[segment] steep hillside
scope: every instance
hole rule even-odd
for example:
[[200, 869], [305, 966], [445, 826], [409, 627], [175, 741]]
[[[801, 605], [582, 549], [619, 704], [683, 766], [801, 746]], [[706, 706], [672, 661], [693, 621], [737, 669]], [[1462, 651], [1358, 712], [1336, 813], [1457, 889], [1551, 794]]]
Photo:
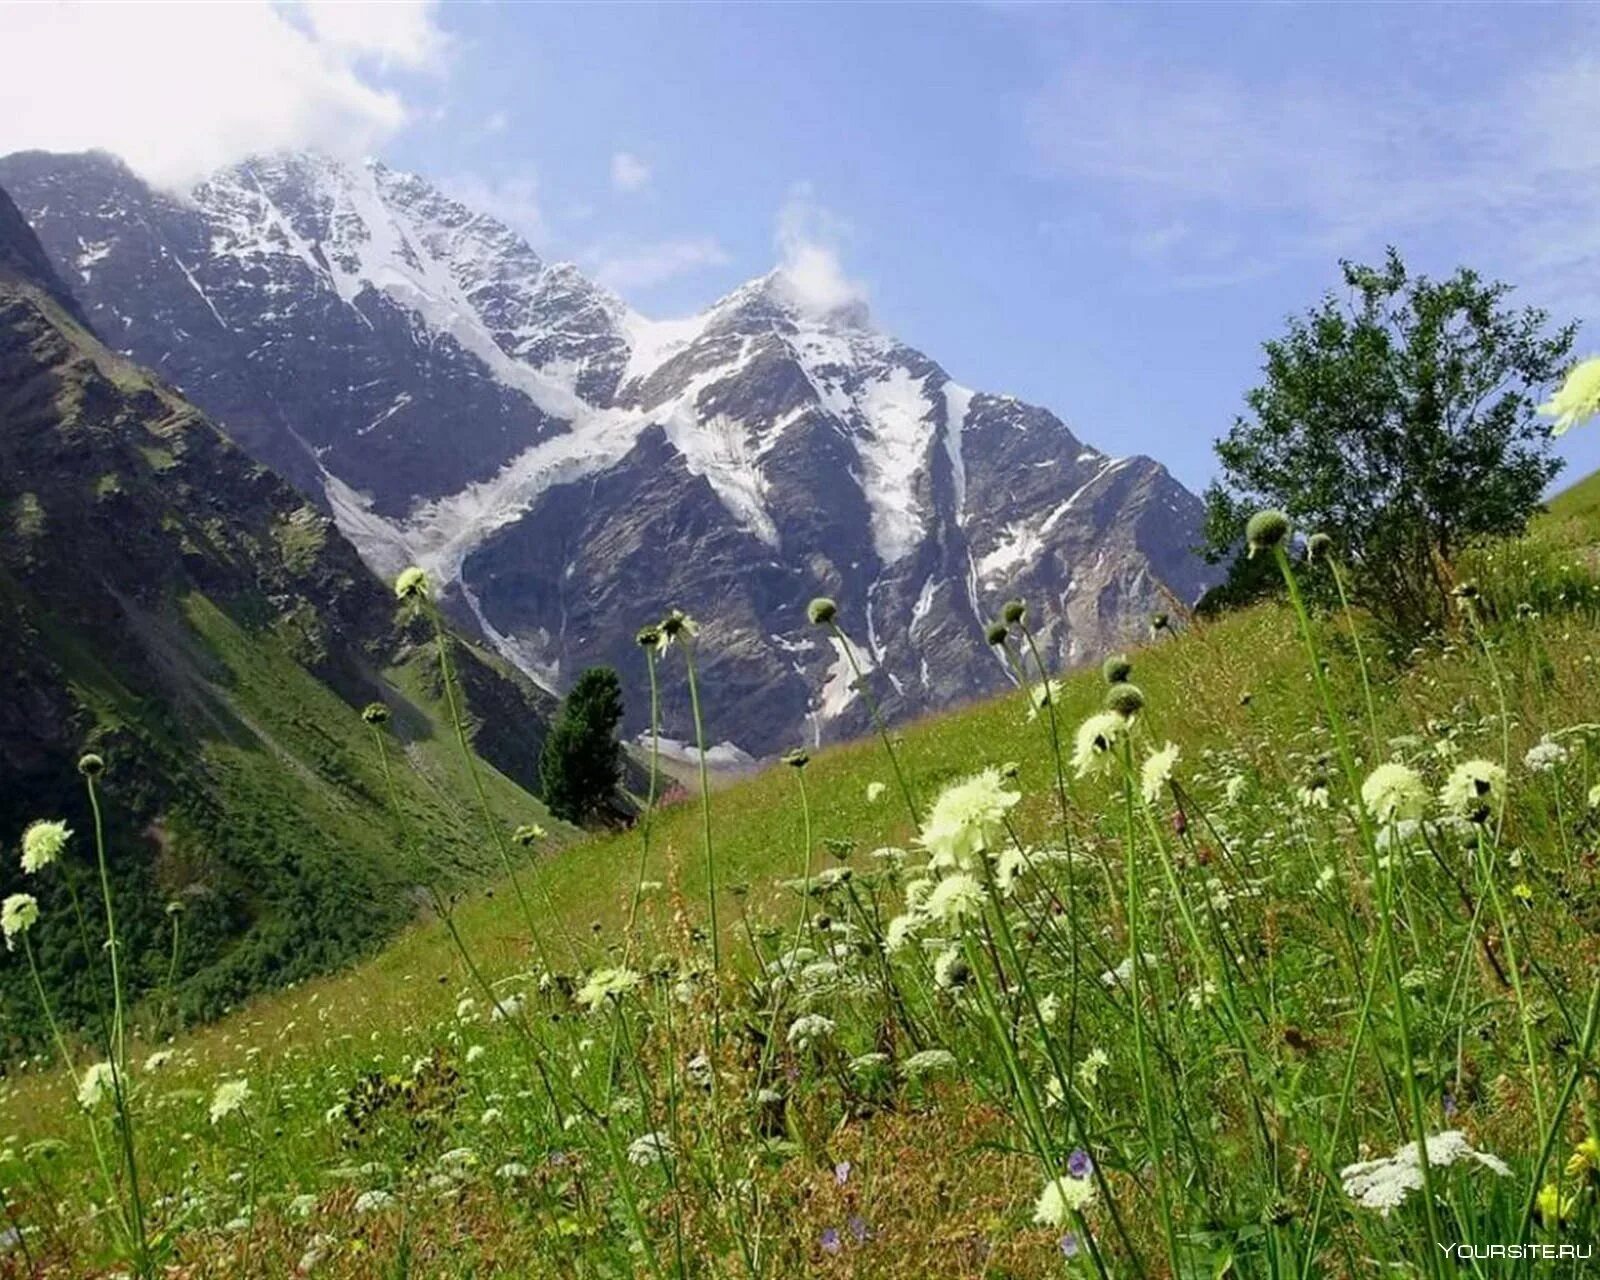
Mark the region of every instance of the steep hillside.
[[[421, 881], [456, 881], [493, 860], [471, 810], [462, 807], [465, 775], [443, 723], [428, 631], [398, 624], [395, 601], [324, 514], [235, 446], [177, 393], [104, 347], [84, 324], [9, 200], [0, 192], [0, 646], [0, 891], [19, 888], [15, 844], [29, 820], [63, 816], [79, 834], [73, 849], [79, 877], [88, 875], [92, 824], [74, 764], [90, 748], [105, 758], [111, 857], [137, 988], [176, 983], [167, 1003], [190, 1014], [208, 1013], [246, 992], [341, 963], [413, 915]], [[542, 818], [543, 808], [517, 784], [532, 786], [549, 700], [498, 660], [459, 650], [479, 748], [497, 763], [491, 793], [506, 822]], [[398, 780], [421, 839], [400, 852], [361, 708], [374, 700], [390, 705], [397, 744], [409, 759]], [[82, 953], [69, 929], [51, 928], [38, 948], [73, 1017], [88, 1008]], [[18, 956], [0, 957], [4, 1039], [13, 1044], [39, 1024]]]
[[[547, 263], [512, 230], [410, 174], [301, 154], [258, 157], [214, 174], [183, 198], [153, 189], [110, 156], [22, 153], [0, 160], [0, 182], [11, 187], [55, 264], [110, 341], [173, 380], [240, 442], [329, 510], [369, 562], [385, 573], [419, 560], [452, 587], [451, 606], [516, 665], [556, 689], [593, 661], [622, 662], [637, 624], [677, 605], [699, 614], [720, 667], [707, 708], [708, 733], [752, 753], [861, 732], [867, 713], [840, 654], [805, 626], [805, 601], [826, 593], [844, 604], [879, 703], [898, 717], [954, 704], [1005, 683], [1005, 667], [970, 643], [1005, 597], [1020, 592], [1050, 609], [1043, 645], [1055, 660], [1073, 662], [1142, 631], [1149, 614], [1192, 602], [1206, 578], [1191, 549], [1199, 538], [1200, 502], [1153, 460], [1105, 455], [1044, 409], [958, 385], [935, 361], [877, 329], [864, 306], [820, 303], [781, 270], [739, 288], [696, 317], [648, 321], [570, 265]], [[689, 737], [687, 704], [668, 702], [668, 732]], [[642, 728], [643, 686], [630, 676], [631, 727]]]

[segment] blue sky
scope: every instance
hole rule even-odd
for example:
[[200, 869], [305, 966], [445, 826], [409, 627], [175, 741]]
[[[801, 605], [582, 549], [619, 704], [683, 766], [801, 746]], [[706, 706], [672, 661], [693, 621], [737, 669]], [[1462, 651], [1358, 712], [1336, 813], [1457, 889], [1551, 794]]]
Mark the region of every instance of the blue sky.
[[[1228, 425], [1258, 370], [1259, 343], [1335, 283], [1339, 257], [1375, 258], [1392, 241], [1414, 267], [1438, 274], [1463, 261], [1519, 285], [1519, 297], [1588, 323], [1578, 352], [1600, 352], [1600, 9], [1578, 6], [1417, 4], [1384, 6], [632, 5], [267, 6], [265, 18], [309, 39], [293, 77], [272, 71], [265, 30], [199, 29], [190, 9], [177, 44], [236, 43], [254, 52], [224, 64], [239, 120], [199, 120], [193, 110], [145, 125], [124, 105], [117, 127], [140, 137], [102, 141], [155, 171], [249, 144], [360, 145], [485, 203], [520, 226], [547, 257], [573, 258], [650, 316], [693, 311], [788, 254], [811, 253], [867, 298], [879, 323], [940, 361], [957, 380], [1045, 404], [1106, 450], [1155, 454], [1195, 487], [1211, 475], [1210, 440]], [[1600, 465], [1600, 427], [1567, 440], [1572, 475]], [[16, 142], [19, 125], [0, 125], [0, 148]]]

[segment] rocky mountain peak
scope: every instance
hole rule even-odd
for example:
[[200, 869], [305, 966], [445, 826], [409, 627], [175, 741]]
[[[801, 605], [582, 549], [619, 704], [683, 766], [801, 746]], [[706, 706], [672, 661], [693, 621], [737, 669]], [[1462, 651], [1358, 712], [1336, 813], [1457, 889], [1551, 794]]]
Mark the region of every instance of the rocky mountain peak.
[[257, 157], [215, 175], [182, 201], [150, 190], [107, 158], [30, 155], [0, 159], [0, 173], [97, 327], [186, 390], [243, 444], [319, 501], [380, 572], [418, 560], [449, 584], [461, 614], [522, 668], [558, 688], [589, 662], [608, 661], [624, 672], [633, 708], [644, 706], [630, 639], [640, 622], [672, 606], [699, 612], [725, 654], [727, 690], [714, 694], [713, 732], [753, 752], [861, 729], [863, 710], [837, 652], [805, 625], [806, 599], [835, 595], [892, 714], [942, 706], [1007, 678], [981, 643], [982, 621], [1007, 594], [1032, 594], [1057, 661], [1085, 659], [1200, 587], [1199, 502], [1151, 460], [1107, 458], [1045, 410], [959, 385], [933, 360], [875, 328], [864, 305], [784, 267], [744, 284], [692, 318], [650, 321], [568, 263], [548, 263], [512, 229], [414, 174], [303, 155]]

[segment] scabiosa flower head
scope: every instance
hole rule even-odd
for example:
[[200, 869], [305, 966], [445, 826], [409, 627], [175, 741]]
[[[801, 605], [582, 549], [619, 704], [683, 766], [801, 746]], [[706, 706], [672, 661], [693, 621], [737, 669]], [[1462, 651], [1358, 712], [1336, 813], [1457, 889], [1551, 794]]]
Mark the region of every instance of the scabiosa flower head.
[[1486, 760], [1476, 759], [1462, 762], [1452, 771], [1440, 792], [1440, 804], [1449, 812], [1476, 822], [1486, 821], [1503, 805], [1506, 791], [1506, 776], [1502, 766]]
[[1081, 1179], [1087, 1178], [1092, 1174], [1094, 1166], [1092, 1159], [1084, 1149], [1076, 1147], [1070, 1155], [1067, 1164], [1068, 1173], [1074, 1178]]
[[1167, 742], [1163, 747], [1146, 758], [1141, 768], [1141, 783], [1142, 793], [1147, 803], [1154, 804], [1159, 800], [1170, 781], [1173, 768], [1181, 752], [1176, 744]]
[[692, 639], [699, 631], [698, 623], [680, 609], [671, 609], [659, 624], [659, 631], [662, 638], [660, 648], [665, 649], [681, 638]]
[[1538, 412], [1554, 419], [1550, 434], [1558, 438], [1571, 428], [1600, 413], [1600, 356], [1594, 356], [1581, 362], [1570, 371], [1562, 386], [1548, 402], [1539, 406]]
[[928, 896], [923, 908], [927, 915], [948, 925], [981, 913], [984, 905], [984, 892], [978, 881], [971, 874], [957, 873], [941, 879]]
[[1379, 822], [1388, 823], [1420, 819], [1427, 806], [1428, 792], [1418, 774], [1404, 764], [1389, 762], [1377, 766], [1362, 783], [1361, 794], [1363, 803]]
[[1055, 1178], [1045, 1184], [1035, 1203], [1034, 1221], [1037, 1225], [1061, 1228], [1072, 1220], [1072, 1214], [1091, 1205], [1096, 1197], [1096, 1186], [1090, 1179], [1069, 1176]]
[[1008, 601], [1002, 606], [1001, 617], [1004, 622], [1011, 625], [1018, 625], [1024, 621], [1026, 614], [1026, 605], [1021, 599], [1013, 599]]
[[618, 999], [638, 986], [641, 980], [639, 974], [629, 969], [617, 967], [595, 969], [575, 997], [578, 1003], [588, 1009], [595, 1009], [610, 999]]
[[1137, 686], [1125, 681], [1111, 686], [1107, 691], [1105, 704], [1108, 709], [1129, 720], [1138, 714], [1145, 704], [1145, 700], [1142, 690]]
[[800, 1049], [806, 1049], [822, 1043], [831, 1038], [836, 1030], [834, 1021], [821, 1014], [812, 1013], [800, 1016], [790, 1025], [786, 1038], [789, 1044]]
[[1168, 613], [1164, 611], [1156, 611], [1150, 615], [1150, 625], [1152, 633], [1159, 633], [1168, 629], [1170, 624], [1170, 619]]
[[655, 625], [647, 625], [640, 628], [636, 634], [636, 642], [641, 648], [653, 649], [660, 645], [662, 638], [661, 629]]
[[1048, 679], [1032, 686], [1029, 692], [1030, 709], [1027, 719], [1036, 720], [1041, 710], [1059, 703], [1064, 687], [1062, 680]]
[[1316, 532], [1309, 537], [1306, 544], [1306, 558], [1308, 562], [1314, 564], [1331, 559], [1334, 548], [1333, 538], [1325, 532]]
[[105, 765], [103, 758], [98, 754], [90, 752], [81, 756], [78, 762], [78, 770], [83, 777], [91, 779], [98, 777], [104, 771]]
[[807, 609], [808, 619], [815, 625], [824, 626], [832, 623], [836, 618], [838, 610], [836, 602], [829, 597], [817, 597], [810, 602]]
[[14, 949], [14, 939], [25, 932], [37, 922], [39, 915], [37, 900], [26, 892], [9, 895], [0, 906], [0, 928], [3, 932], [8, 951]]
[[40, 820], [32, 823], [25, 829], [22, 839], [21, 865], [24, 872], [32, 874], [57, 861], [73, 833], [64, 822], [57, 820]]
[[887, 789], [886, 784], [880, 781], [872, 781], [867, 784], [866, 791], [866, 799], [869, 804], [876, 804], [886, 793]]
[[1291, 526], [1288, 516], [1279, 509], [1263, 509], [1250, 517], [1245, 530], [1249, 557], [1253, 558], [1258, 550], [1271, 550], [1279, 545], [1288, 536]]
[[937, 868], [973, 868], [982, 854], [1003, 829], [1008, 811], [1020, 800], [1020, 793], [1005, 789], [1000, 771], [991, 767], [945, 788], [931, 806], [920, 841], [931, 855], [931, 865]]
[[1331, 794], [1326, 780], [1318, 778], [1297, 791], [1297, 801], [1302, 808], [1327, 810], [1330, 806]]
[[80, 1107], [86, 1110], [95, 1110], [115, 1088], [115, 1074], [110, 1063], [103, 1060], [88, 1067], [79, 1078], [77, 1096]]
[[942, 952], [936, 959], [934, 965], [934, 976], [936, 985], [942, 990], [953, 991], [959, 990], [967, 986], [972, 978], [971, 970], [962, 951], [956, 947], [951, 947]]
[[802, 769], [809, 763], [810, 759], [809, 753], [803, 748], [794, 748], [784, 754], [782, 758], [783, 763], [795, 769]]
[[402, 571], [395, 580], [395, 596], [402, 601], [415, 599], [424, 600], [430, 598], [430, 588], [426, 572], [418, 566], [410, 566]]
[[237, 1079], [222, 1082], [215, 1090], [209, 1111], [210, 1120], [213, 1125], [240, 1110], [251, 1095], [251, 1089], [247, 1079]]
[[389, 709], [382, 703], [375, 702], [367, 705], [362, 712], [362, 718], [369, 726], [378, 726], [387, 722], [390, 718]]
[[1009, 636], [1009, 630], [1004, 622], [994, 622], [987, 627], [985, 637], [988, 644], [993, 647], [1000, 647], [1006, 644]]
[[1073, 763], [1078, 778], [1113, 773], [1116, 767], [1115, 747], [1126, 730], [1126, 720], [1115, 711], [1105, 711], [1091, 716], [1081, 723], [1076, 733]]
[[513, 841], [522, 847], [527, 848], [548, 837], [548, 831], [538, 824], [524, 824], [518, 826], [513, 833]]
[[1118, 654], [1107, 657], [1102, 664], [1101, 673], [1106, 684], [1112, 686], [1127, 682], [1130, 678], [1133, 667], [1131, 660], [1126, 655]]

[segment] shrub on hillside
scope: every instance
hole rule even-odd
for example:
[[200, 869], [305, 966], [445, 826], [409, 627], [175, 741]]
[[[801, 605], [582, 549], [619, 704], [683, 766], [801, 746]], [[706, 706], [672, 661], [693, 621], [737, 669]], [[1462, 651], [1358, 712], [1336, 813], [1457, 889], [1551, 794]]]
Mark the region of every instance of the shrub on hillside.
[[1378, 269], [1342, 262], [1348, 297], [1327, 296], [1320, 305], [1289, 321], [1287, 334], [1266, 343], [1265, 383], [1246, 394], [1252, 417], [1240, 417], [1216, 447], [1222, 475], [1207, 491], [1207, 545], [1212, 560], [1229, 558], [1240, 544], [1245, 516], [1263, 506], [1281, 508], [1303, 529], [1329, 532], [1351, 563], [1354, 591], [1381, 621], [1404, 633], [1417, 632], [1447, 617], [1456, 557], [1479, 538], [1520, 534], [1562, 463], [1549, 453], [1551, 428], [1537, 419], [1538, 392], [1560, 374], [1575, 337], [1576, 325], [1548, 332], [1546, 312], [1506, 306], [1509, 285], [1486, 282], [1465, 267], [1441, 282], [1410, 274], [1393, 249]]

